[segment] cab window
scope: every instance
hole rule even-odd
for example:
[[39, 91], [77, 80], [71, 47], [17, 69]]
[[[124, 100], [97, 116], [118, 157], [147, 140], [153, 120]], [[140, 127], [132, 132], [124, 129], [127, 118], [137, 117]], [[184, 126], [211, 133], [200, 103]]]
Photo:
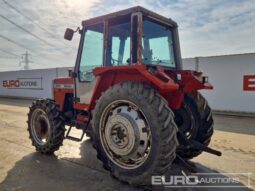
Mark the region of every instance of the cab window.
[[130, 36], [131, 26], [130, 19], [126, 20], [124, 20], [120, 23], [110, 23], [109, 28], [108, 36], [107, 55], [106, 65], [109, 66], [113, 66], [128, 65], [130, 62]]
[[96, 25], [90, 26], [85, 29], [84, 34], [84, 38], [82, 48], [79, 70], [79, 77], [80, 81], [91, 81], [95, 78], [93, 74], [93, 70], [94, 68], [102, 66], [103, 60], [103, 24], [98, 24]]
[[144, 18], [143, 25], [143, 35], [142, 44], [143, 42], [142, 60], [143, 64], [158, 65], [175, 68], [176, 67], [174, 55], [174, 48], [172, 31], [170, 27], [166, 26], [163, 25], [152, 20]]

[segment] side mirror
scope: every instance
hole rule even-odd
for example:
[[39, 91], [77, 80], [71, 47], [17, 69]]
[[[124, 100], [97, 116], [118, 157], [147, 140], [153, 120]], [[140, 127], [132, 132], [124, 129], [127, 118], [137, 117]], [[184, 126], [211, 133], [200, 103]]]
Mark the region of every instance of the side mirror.
[[73, 35], [75, 31], [69, 28], [67, 28], [64, 35], [64, 39], [71, 41], [73, 37]]
[[76, 78], [76, 76], [77, 76], [75, 72], [74, 73], [72, 69], [69, 69], [68, 72], [68, 76], [71, 78]]

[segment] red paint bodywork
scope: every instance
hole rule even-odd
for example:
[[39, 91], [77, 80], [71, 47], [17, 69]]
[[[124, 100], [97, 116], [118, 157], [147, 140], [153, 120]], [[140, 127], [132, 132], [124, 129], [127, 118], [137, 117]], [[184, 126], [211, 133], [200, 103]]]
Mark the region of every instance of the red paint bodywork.
[[55, 87], [59, 85], [60, 86], [64, 84], [68, 84], [74, 86], [74, 80], [71, 78], [57, 78], [53, 80], [53, 95], [54, 99], [60, 107], [61, 110], [63, 110], [65, 99], [66, 94], [74, 94], [74, 88], [69, 88], [57, 87]]
[[[172, 70], [161, 67], [156, 67], [152, 72], [147, 65], [140, 65], [136, 64], [138, 65], [124, 66], [102, 67], [94, 69], [93, 73], [97, 77], [97, 81], [94, 93], [89, 104], [79, 103], [74, 103], [73, 107], [78, 110], [84, 110], [91, 111], [95, 107], [96, 101], [101, 96], [102, 92], [106, 91], [109, 87], [122, 82], [127, 81], [136, 81], [146, 83], [153, 87], [156, 90], [168, 101], [170, 108], [174, 109], [178, 109], [180, 108], [185, 94], [194, 91], [201, 89], [213, 89], [212, 85], [208, 83], [202, 83], [202, 72], [186, 71], [184, 70], [180, 71]], [[74, 93], [74, 89], [58, 89], [54, 88], [54, 98], [59, 105], [62, 110], [63, 108], [66, 93]], [[74, 84], [74, 80], [70, 78], [61, 78], [54, 80], [54, 84]], [[181, 80], [178, 81], [176, 78], [176, 74], [181, 74]]]

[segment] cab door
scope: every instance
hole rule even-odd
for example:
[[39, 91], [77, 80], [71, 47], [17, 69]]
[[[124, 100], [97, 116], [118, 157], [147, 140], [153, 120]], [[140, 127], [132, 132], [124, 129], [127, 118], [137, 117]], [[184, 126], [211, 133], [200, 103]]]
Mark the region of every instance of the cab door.
[[78, 57], [75, 70], [77, 77], [75, 81], [76, 85], [76, 97], [80, 99], [80, 103], [82, 103], [89, 104], [94, 91], [94, 90], [96, 83], [96, 78], [93, 74], [93, 70], [97, 67], [101, 67], [103, 64], [103, 49], [104, 39], [103, 41], [104, 33], [104, 27], [103, 23], [99, 23], [101, 24], [97, 24], [89, 26], [85, 28], [84, 28], [80, 44]]

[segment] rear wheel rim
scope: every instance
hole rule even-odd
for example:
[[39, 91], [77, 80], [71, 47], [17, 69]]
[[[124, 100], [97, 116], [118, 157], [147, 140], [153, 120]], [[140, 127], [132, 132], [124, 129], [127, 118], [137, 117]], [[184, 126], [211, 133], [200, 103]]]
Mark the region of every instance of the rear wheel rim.
[[44, 110], [37, 108], [39, 109], [35, 109], [33, 113], [32, 113], [30, 125], [31, 127], [31, 132], [34, 139], [36, 143], [42, 146], [46, 144], [48, 142], [51, 129], [50, 127], [50, 123], [48, 118]]
[[105, 108], [101, 116], [99, 127], [100, 140], [102, 145], [105, 152], [112, 162], [122, 168], [129, 169], [134, 169], [139, 167], [145, 162], [149, 155], [151, 148], [152, 139], [151, 136], [151, 130], [148, 124], [148, 122], [143, 112], [139, 109], [137, 105], [129, 101], [125, 100], [119, 100], [111, 103]]
[[192, 112], [188, 106], [184, 104], [181, 110], [182, 111], [179, 111], [175, 112], [175, 122], [178, 127], [179, 131], [188, 139], [193, 139], [197, 132], [196, 126], [196, 122]]

